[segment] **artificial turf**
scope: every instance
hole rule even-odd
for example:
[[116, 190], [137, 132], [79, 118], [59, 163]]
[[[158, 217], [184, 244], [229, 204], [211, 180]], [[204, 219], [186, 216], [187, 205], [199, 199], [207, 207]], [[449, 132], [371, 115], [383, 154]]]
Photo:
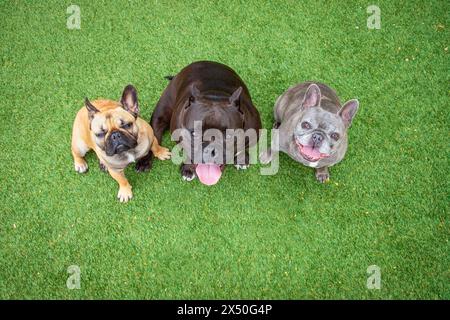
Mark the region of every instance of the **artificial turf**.
[[[81, 7], [81, 30], [66, 29], [68, 1], [1, 1], [0, 10], [1, 107], [0, 112], [0, 173], [2, 178], [0, 200], [0, 298], [69, 298], [214, 298], [437, 299], [450, 299], [449, 272], [449, 55], [449, 1], [256, 1], [75, 1]], [[272, 108], [277, 97], [292, 84], [308, 80], [322, 81], [336, 89], [342, 100], [358, 98], [361, 106], [350, 131], [350, 146], [344, 161], [331, 169], [331, 181], [323, 186], [315, 180], [313, 171], [281, 154], [279, 172], [273, 176], [261, 176], [259, 164], [243, 172], [228, 167], [218, 185], [208, 188], [197, 181], [182, 182], [178, 167], [169, 161], [155, 161], [151, 172], [138, 175], [130, 165], [126, 173], [133, 187], [134, 199], [125, 205], [118, 202], [116, 181], [98, 169], [96, 155], [88, 154], [89, 173], [81, 175], [75, 173], [70, 152], [71, 124], [85, 97], [118, 99], [124, 86], [130, 82], [138, 88], [143, 118], [148, 119], [167, 82], [164, 77], [197, 60], [214, 60], [231, 66], [246, 82], [266, 128], [272, 127]], [[381, 30], [367, 29], [367, 7], [373, 3], [381, 8]], [[66, 286], [70, 264], [81, 268], [81, 289], [69, 290]], [[370, 264], [381, 268], [381, 289], [369, 290], [366, 286]], [[162, 144], [173, 146], [167, 133]]]

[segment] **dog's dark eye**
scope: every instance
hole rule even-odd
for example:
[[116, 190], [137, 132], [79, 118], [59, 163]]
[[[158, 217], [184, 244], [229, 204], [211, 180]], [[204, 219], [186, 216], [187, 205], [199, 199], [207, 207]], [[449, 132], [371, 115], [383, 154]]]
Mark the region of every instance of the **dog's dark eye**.
[[97, 138], [103, 138], [105, 136], [105, 132], [100, 132], [95, 134]]
[[305, 121], [306, 122], [302, 122], [301, 127], [304, 129], [311, 129], [311, 125], [310, 123]]
[[132, 123], [125, 123], [127, 124], [123, 124], [122, 127], [122, 128], [127, 130], [131, 128], [132, 127]]
[[336, 141], [339, 140], [340, 137], [338, 133], [335, 132], [331, 134], [331, 138]]

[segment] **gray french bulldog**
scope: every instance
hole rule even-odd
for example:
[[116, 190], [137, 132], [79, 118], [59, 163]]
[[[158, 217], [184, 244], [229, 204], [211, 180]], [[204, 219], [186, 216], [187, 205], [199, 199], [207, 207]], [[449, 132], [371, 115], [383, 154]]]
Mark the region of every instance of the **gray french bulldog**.
[[316, 82], [305, 82], [291, 87], [278, 98], [275, 104], [274, 111], [275, 122], [274, 127], [279, 129], [279, 142], [278, 149], [273, 140], [271, 148], [260, 156], [261, 163], [269, 163], [272, 159], [274, 152], [284, 151], [292, 158], [306, 166], [316, 168], [316, 177], [319, 182], [326, 182], [329, 178], [328, 167], [335, 165], [344, 158], [348, 144], [348, 137], [347, 132], [360, 104], [356, 99], [350, 100], [342, 106], [338, 97], [334, 90], [324, 84]]

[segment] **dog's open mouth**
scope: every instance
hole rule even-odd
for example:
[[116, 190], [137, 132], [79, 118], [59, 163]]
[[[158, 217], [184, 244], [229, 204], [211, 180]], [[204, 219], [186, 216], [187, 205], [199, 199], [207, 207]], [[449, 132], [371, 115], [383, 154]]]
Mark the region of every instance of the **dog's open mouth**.
[[318, 149], [313, 147], [314, 146], [305, 146], [297, 142], [297, 146], [299, 150], [299, 152], [304, 159], [310, 162], [316, 162], [320, 160], [321, 159], [326, 158], [330, 156], [329, 154], [321, 153]]
[[208, 163], [204, 164], [197, 164], [196, 167], [196, 173], [200, 181], [201, 182], [206, 185], [210, 186], [216, 184], [219, 180], [222, 174], [223, 168], [224, 170], [224, 165], [220, 165], [212, 163]]

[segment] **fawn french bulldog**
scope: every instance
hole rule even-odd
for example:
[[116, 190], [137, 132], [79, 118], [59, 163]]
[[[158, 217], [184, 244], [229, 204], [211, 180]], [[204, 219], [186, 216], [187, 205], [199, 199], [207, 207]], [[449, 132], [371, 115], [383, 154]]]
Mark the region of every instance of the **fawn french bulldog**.
[[160, 146], [158, 141], [154, 136], [153, 131], [149, 124], [139, 117], [139, 107], [136, 89], [131, 85], [127, 85], [124, 90], [120, 102], [109, 100], [95, 100], [91, 102], [86, 98], [84, 107], [79, 110], [74, 121], [71, 146], [75, 170], [79, 173], [84, 173], [89, 169], [84, 157], [89, 150], [94, 150], [99, 160], [100, 169], [107, 172], [119, 183], [118, 199], [122, 202], [126, 202], [132, 198], [132, 188], [125, 176], [124, 169], [131, 163], [141, 159], [140, 166], [136, 166], [136, 171], [145, 171], [149, 169], [153, 154], [161, 160], [169, 159], [171, 155], [168, 149]]

